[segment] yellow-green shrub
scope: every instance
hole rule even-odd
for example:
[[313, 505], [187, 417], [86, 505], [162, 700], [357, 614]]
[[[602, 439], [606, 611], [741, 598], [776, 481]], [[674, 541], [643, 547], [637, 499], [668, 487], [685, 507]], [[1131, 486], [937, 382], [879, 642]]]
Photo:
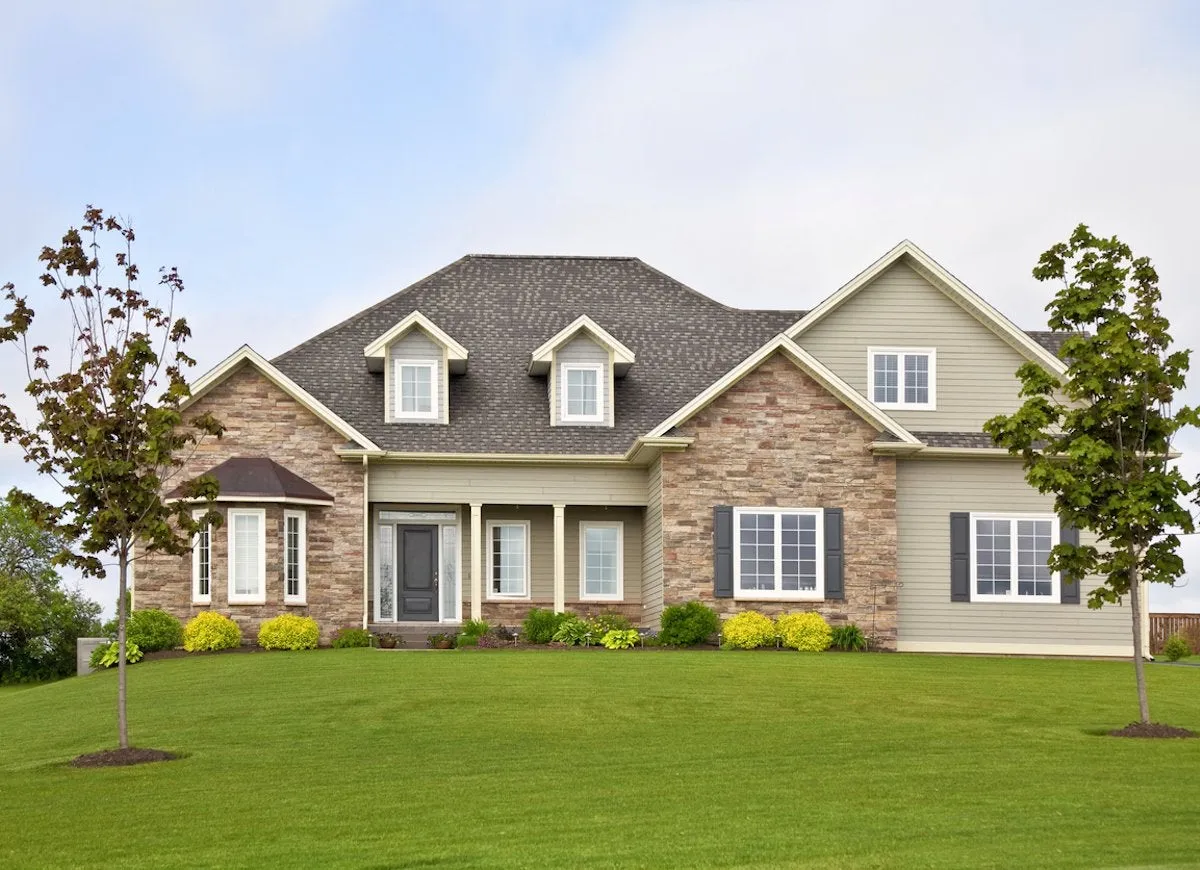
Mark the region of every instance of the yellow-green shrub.
[[747, 610], [733, 616], [724, 621], [721, 631], [723, 644], [733, 648], [752, 649], [773, 644], [776, 634], [774, 622], [764, 614], [751, 610]]
[[830, 646], [832, 638], [832, 629], [821, 615], [815, 612], [801, 612], [782, 615], [776, 620], [776, 630], [784, 646], [801, 651], [824, 651]]
[[200, 613], [189, 621], [183, 631], [184, 638], [183, 643], [184, 649], [190, 652], [226, 649], [236, 647], [241, 644], [241, 632], [235, 622], [221, 614], [211, 611], [206, 611]]
[[281, 649], [292, 650], [313, 649], [317, 647], [319, 640], [319, 628], [315, 620], [310, 617], [304, 617], [293, 614], [283, 614], [274, 618], [264, 621], [259, 628], [258, 644], [265, 649]]

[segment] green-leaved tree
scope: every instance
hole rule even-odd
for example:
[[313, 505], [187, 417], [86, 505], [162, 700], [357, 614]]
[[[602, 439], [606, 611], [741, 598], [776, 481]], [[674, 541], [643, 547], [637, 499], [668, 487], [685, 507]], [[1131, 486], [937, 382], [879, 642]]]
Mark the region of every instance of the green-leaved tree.
[[[35, 410], [29, 423], [0, 394], [0, 437], [22, 448], [26, 461], [59, 484], [62, 502], [48, 502], [14, 489], [11, 495], [41, 527], [63, 543], [54, 562], [76, 566], [85, 576], [104, 577], [107, 560], [115, 560], [120, 590], [118, 598], [118, 727], [120, 748], [128, 748], [125, 650], [128, 573], [136, 542], [147, 550], [186, 555], [200, 523], [221, 521], [211, 507], [218, 484], [210, 475], [183, 482], [187, 498], [204, 500], [209, 509], [201, 520], [192, 519], [193, 504], [165, 501], [163, 494], [193, 448], [204, 436], [221, 436], [222, 424], [205, 414], [184, 425], [179, 405], [191, 394], [184, 372], [195, 363], [181, 349], [191, 333], [184, 319], [174, 314], [174, 304], [184, 285], [176, 269], [162, 269], [158, 280], [162, 301], [153, 301], [138, 289], [139, 273], [132, 256], [134, 230], [89, 205], [80, 228], [69, 228], [57, 248], [45, 247], [38, 256], [44, 270], [40, 280], [49, 298], [61, 300], [70, 319], [70, 339], [53, 353], [48, 346], [29, 342], [35, 311], [10, 283], [1, 288], [10, 307], [0, 327], [0, 345], [13, 342], [25, 357], [28, 384], [25, 389]], [[101, 237], [118, 239], [114, 257], [116, 282], [102, 283]]]
[[1151, 721], [1143, 667], [1142, 592], [1145, 583], [1171, 583], [1183, 574], [1178, 534], [1194, 531], [1187, 499], [1196, 487], [1170, 461], [1173, 437], [1182, 428], [1199, 422], [1195, 408], [1173, 406], [1176, 395], [1184, 386], [1190, 351], [1173, 349], [1168, 320], [1161, 314], [1158, 275], [1148, 258], [1138, 257], [1116, 237], [1098, 238], [1082, 223], [1067, 240], [1045, 251], [1032, 273], [1039, 280], [1063, 284], [1047, 307], [1051, 329], [1073, 333], [1059, 351], [1067, 370], [1061, 379], [1031, 361], [1017, 370], [1025, 403], [1015, 413], [991, 418], [983, 428], [1002, 446], [1023, 457], [1028, 482], [1041, 492], [1054, 494], [1056, 511], [1063, 520], [1095, 534], [1096, 544], [1054, 546], [1049, 567], [1072, 576], [1099, 575], [1104, 581], [1088, 595], [1089, 608], [1129, 600], [1134, 644], [1134, 662], [1141, 722]]

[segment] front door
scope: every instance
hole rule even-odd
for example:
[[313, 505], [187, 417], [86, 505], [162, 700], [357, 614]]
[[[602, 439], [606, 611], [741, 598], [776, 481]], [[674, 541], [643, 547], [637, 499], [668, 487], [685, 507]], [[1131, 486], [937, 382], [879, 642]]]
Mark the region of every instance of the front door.
[[438, 621], [438, 525], [397, 525], [397, 553], [398, 619], [404, 621]]

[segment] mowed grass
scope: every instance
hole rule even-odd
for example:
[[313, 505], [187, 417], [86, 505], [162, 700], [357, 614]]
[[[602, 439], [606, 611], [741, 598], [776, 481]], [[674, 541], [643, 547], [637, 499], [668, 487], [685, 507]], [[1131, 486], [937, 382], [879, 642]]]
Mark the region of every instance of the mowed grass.
[[[683, 652], [343, 651], [175, 659], [141, 664], [129, 670], [132, 742], [186, 754], [180, 761], [120, 769], [74, 769], [64, 764], [75, 755], [114, 745], [115, 674], [109, 672], [0, 695], [0, 866], [6, 867], [695, 867], [1179, 867], [1200, 865], [1200, 835], [1193, 796], [1200, 774], [1200, 740], [1136, 741], [1097, 736], [1134, 718], [1135, 698], [1129, 663], [878, 655]], [[1200, 730], [1200, 668], [1149, 667], [1154, 719]]]

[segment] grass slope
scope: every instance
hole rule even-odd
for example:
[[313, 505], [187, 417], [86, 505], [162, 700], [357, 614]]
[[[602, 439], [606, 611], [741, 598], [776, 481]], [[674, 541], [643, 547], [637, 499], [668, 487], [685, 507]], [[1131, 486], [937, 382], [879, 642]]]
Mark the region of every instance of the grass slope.
[[[134, 744], [187, 753], [182, 761], [122, 769], [72, 769], [64, 761], [113, 744], [115, 675], [110, 672], [0, 695], [0, 866], [143, 867], [199, 866], [490, 867], [986, 867], [1196, 866], [1198, 841], [1194, 811], [1181, 798], [1200, 772], [1200, 740], [1147, 742], [1107, 738], [1088, 733], [1125, 725], [1136, 706], [1128, 663], [939, 657], [711, 653], [509, 652], [395, 653], [349, 650], [165, 660], [130, 670], [130, 711]], [[1155, 719], [1200, 729], [1200, 669], [1152, 667], [1148, 675]]]

